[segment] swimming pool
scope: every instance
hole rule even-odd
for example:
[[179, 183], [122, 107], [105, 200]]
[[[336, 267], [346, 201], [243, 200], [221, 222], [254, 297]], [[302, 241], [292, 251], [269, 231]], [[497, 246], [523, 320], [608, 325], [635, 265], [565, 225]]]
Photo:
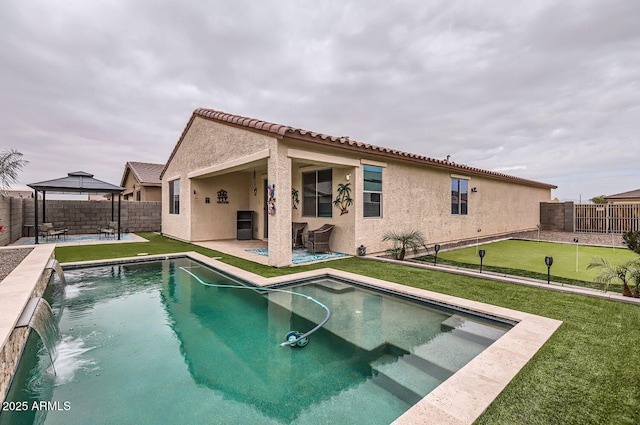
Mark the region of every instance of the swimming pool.
[[304, 348], [279, 347], [289, 330], [307, 331], [323, 318], [323, 311], [305, 299], [288, 294], [206, 287], [179, 268], [188, 268], [205, 282], [228, 284], [230, 279], [187, 258], [79, 269], [67, 272], [67, 287], [62, 290], [54, 284], [46, 295], [60, 318], [61, 341], [56, 362], [57, 378], [50, 375], [48, 358], [42, 353], [38, 337], [31, 336], [6, 401], [51, 401], [61, 409], [0, 413], [0, 424], [21, 423], [223, 423], [389, 423], [504, 333], [511, 326], [452, 310], [442, 309], [328, 278], [295, 282], [289, 289], [311, 296], [330, 307], [333, 316], [323, 329], [311, 336], [311, 342]]

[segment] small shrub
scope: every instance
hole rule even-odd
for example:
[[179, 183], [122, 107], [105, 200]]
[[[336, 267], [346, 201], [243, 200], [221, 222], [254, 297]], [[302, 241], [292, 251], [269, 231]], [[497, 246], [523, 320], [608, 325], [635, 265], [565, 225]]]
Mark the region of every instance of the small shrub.
[[640, 254], [640, 231], [630, 231], [623, 234], [623, 239], [628, 248], [636, 253]]

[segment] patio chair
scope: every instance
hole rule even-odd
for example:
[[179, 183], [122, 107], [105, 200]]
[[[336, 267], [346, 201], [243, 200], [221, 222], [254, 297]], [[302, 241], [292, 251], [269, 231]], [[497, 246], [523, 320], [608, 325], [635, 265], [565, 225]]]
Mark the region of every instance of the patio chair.
[[332, 231], [335, 226], [328, 224], [324, 224], [321, 228], [308, 232], [306, 245], [308, 250], [314, 254], [318, 252], [331, 252], [329, 244], [330, 238]]
[[118, 228], [117, 222], [108, 222], [110, 223], [106, 226], [98, 229], [98, 233], [101, 237], [101, 235], [105, 235], [105, 237], [110, 237], [108, 236], [113, 235], [115, 238], [115, 234], [117, 233], [117, 226]]
[[39, 236], [43, 237], [48, 240], [48, 237], [53, 236], [57, 237], [59, 239], [61, 235], [65, 239], [68, 232], [67, 228], [58, 227], [54, 227], [52, 223], [43, 223], [38, 226]]
[[292, 222], [292, 247], [298, 247], [303, 246], [302, 235], [303, 235], [303, 231], [307, 224], [306, 222]]

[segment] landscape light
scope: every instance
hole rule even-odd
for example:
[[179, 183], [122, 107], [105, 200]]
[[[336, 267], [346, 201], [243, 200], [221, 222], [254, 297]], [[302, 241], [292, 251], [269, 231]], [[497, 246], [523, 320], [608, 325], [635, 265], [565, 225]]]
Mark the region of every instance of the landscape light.
[[484, 256], [485, 258], [486, 251], [482, 249], [478, 251], [478, 252], [480, 259], [480, 273], [482, 273], [483, 261]]
[[553, 263], [553, 257], [551, 256], [546, 256], [545, 259], [545, 263], [548, 269], [548, 272], [547, 283], [550, 284], [550, 269]]
[[434, 247], [435, 254], [434, 259], [434, 265], [437, 265], [437, 255], [441, 247], [440, 244], [435, 244]]

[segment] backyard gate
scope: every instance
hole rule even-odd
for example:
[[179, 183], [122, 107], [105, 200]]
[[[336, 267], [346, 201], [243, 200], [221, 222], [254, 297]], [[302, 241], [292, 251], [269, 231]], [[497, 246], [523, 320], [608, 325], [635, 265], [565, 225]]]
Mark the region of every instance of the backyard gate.
[[640, 220], [640, 203], [629, 203], [627, 204], [575, 204], [574, 211], [574, 228], [576, 232], [613, 233], [621, 233], [640, 230], [639, 222]]

